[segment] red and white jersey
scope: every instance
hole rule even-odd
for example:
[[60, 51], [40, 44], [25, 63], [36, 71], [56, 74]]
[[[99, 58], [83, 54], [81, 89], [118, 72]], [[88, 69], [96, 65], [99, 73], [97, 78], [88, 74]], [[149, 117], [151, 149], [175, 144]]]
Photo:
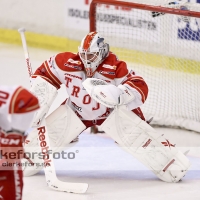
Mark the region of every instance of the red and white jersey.
[[39, 107], [39, 102], [37, 98], [26, 89], [20, 86], [1, 86], [0, 84], [0, 128], [4, 129], [5, 131], [13, 129], [18, 129], [16, 130], [24, 131], [29, 128], [31, 122], [33, 118], [35, 112]]
[[[66, 90], [70, 97], [68, 104], [81, 120], [94, 120], [106, 118], [110, 113], [111, 109], [108, 108], [103, 105], [101, 105], [91, 98], [87, 92], [82, 85], [82, 83], [87, 77], [84, 68], [84, 66], [78, 54], [76, 54], [69, 52], [64, 52], [56, 55], [45, 61], [34, 73], [33, 78], [40, 76], [52, 84], [58, 89], [62, 83], [66, 86]], [[128, 106], [130, 110], [136, 109], [144, 103], [147, 97], [148, 92], [148, 88], [145, 82], [142, 77], [135, 75], [134, 71], [129, 71], [125, 62], [117, 59], [116, 55], [109, 51], [109, 54], [105, 60], [98, 66], [97, 70], [93, 73], [93, 78], [97, 78], [105, 81], [116, 86], [120, 84], [124, 84], [128, 87], [134, 92], [135, 98], [134, 102], [130, 102]]]

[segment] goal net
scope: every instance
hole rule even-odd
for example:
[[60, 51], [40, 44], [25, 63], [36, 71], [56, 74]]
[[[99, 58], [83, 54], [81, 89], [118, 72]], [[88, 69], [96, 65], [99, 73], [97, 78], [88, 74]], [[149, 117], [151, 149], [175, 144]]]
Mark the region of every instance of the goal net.
[[101, 33], [110, 45], [112, 51], [121, 59], [126, 61], [129, 68], [133, 70], [144, 78], [149, 87], [149, 93], [146, 103], [141, 107], [147, 119], [153, 117], [151, 124], [165, 126], [179, 127], [195, 131], [200, 132], [200, 4], [180, 1], [175, 2], [163, 0], [140, 0], [132, 2], [128, 1], [104, 0], [93, 0], [90, 7], [90, 31], [97, 31]]

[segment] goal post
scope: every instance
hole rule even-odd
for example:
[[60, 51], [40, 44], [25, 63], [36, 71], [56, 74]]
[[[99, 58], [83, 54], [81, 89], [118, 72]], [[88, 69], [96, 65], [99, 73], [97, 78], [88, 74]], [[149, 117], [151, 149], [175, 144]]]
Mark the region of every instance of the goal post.
[[146, 103], [141, 107], [147, 119], [154, 117], [152, 124], [156, 125], [185, 128], [186, 129], [200, 132], [200, 39], [200, 4], [194, 3], [190, 3], [183, 1], [153, 0], [134, 0], [130, 1], [104, 0], [92, 0], [90, 7], [90, 31], [97, 31], [101, 33], [110, 45], [112, 51], [121, 59], [127, 62], [128, 67], [144, 78], [149, 87], [149, 93]]

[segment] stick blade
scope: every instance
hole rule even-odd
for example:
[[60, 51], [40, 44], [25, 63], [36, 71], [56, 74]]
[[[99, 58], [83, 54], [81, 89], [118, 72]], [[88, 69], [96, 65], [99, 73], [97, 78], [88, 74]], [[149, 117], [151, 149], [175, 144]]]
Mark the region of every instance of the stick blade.
[[64, 182], [57, 180], [56, 180], [52, 183], [48, 183], [48, 185], [51, 189], [55, 190], [60, 191], [71, 193], [75, 193], [80, 194], [85, 193], [87, 190], [89, 185], [86, 183], [74, 183]]

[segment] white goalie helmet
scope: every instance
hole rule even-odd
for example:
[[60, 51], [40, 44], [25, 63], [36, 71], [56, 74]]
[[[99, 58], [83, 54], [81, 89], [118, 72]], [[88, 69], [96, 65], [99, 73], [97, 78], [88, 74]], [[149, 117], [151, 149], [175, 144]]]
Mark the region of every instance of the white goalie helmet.
[[106, 43], [105, 42], [103, 37], [99, 36], [99, 33], [97, 32], [90, 32], [82, 39], [81, 44], [78, 48], [80, 59], [81, 59], [83, 63], [88, 77], [92, 77], [94, 73], [97, 68], [103, 61], [107, 56], [109, 52], [109, 45]]

